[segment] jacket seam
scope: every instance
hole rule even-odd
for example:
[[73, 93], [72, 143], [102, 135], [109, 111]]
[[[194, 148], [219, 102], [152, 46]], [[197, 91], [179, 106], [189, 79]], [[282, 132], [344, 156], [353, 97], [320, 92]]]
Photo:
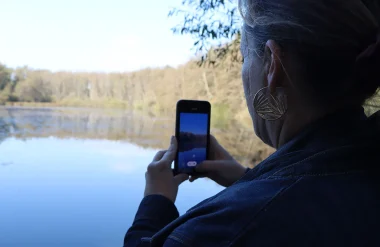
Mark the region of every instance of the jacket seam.
[[282, 195], [289, 189], [299, 182], [302, 178], [299, 178], [291, 184], [285, 188], [282, 189], [278, 192], [255, 214], [253, 216], [249, 222], [234, 236], [230, 242], [230, 245], [228, 246], [232, 247], [236, 241], [238, 239], [247, 231], [254, 220], [257, 216], [259, 216], [262, 211], [263, 211], [275, 201], [278, 197]]
[[344, 148], [353, 147], [353, 145], [349, 145], [347, 146], [343, 146], [336, 148], [321, 151], [311, 156], [307, 157], [300, 161], [298, 161], [295, 163], [289, 165], [277, 171], [267, 178], [275, 177], [276, 175], [277, 174], [282, 172], [290, 168], [300, 164], [306, 161], [308, 161], [323, 154], [325, 154], [334, 151]]
[[290, 178], [294, 178], [311, 177], [317, 177], [332, 176], [345, 175], [361, 173], [365, 173], [367, 171], [361, 170], [357, 170], [355, 171], [341, 172], [323, 173], [306, 173], [298, 175], [276, 176], [272, 176], [269, 178], [267, 179], [273, 179]]
[[171, 239], [172, 239], [172, 240], [177, 242], [184, 246], [188, 247], [192, 247], [192, 245], [186, 241], [182, 239], [180, 239], [182, 238], [175, 236], [180, 234], [177, 234], [174, 232], [166, 238]]
[[[299, 151], [295, 151], [288, 153], [280, 155], [279, 156], [272, 159], [270, 159], [268, 158], [261, 163], [257, 165], [257, 166], [253, 168], [247, 173], [246, 172], [246, 176], [244, 176], [239, 180], [243, 180], [242, 182], [246, 181], [247, 180], [257, 180], [264, 176], [268, 173], [270, 173], [273, 168], [265, 171], [255, 170], [255, 169], [260, 167], [258, 166], [265, 167], [272, 165], [280, 160], [284, 160], [287, 161], [287, 159], [291, 158], [300, 153], [307, 150], [297, 150]], [[261, 174], [256, 174], [256, 173], [260, 173]]]
[[[209, 198], [204, 200], [205, 201], [200, 202], [201, 205], [198, 204], [190, 208], [187, 212], [188, 213], [192, 212], [194, 210], [200, 206], [205, 205], [203, 204], [211, 202], [221, 195], [227, 192], [226, 191], [227, 188], [223, 190], [221, 191], [217, 194]], [[288, 158], [289, 156], [293, 156], [302, 151], [295, 151], [293, 152], [284, 154], [274, 158], [272, 160], [262, 161], [264, 162], [260, 164], [263, 165], [268, 165], [273, 164], [273, 163], [278, 161], [278, 159], [284, 158]], [[233, 184], [236, 184], [241, 181], [245, 178], [249, 178], [251, 180], [252, 178], [250, 173], [254, 171], [256, 169], [254, 168], [251, 169], [237, 181]], [[262, 175], [259, 176], [255, 178], [252, 179], [256, 179], [255, 180]], [[269, 172], [271, 171], [266, 171]], [[263, 175], [266, 173], [262, 174]]]
[[151, 237], [142, 237], [141, 240], [143, 242], [151, 242]]

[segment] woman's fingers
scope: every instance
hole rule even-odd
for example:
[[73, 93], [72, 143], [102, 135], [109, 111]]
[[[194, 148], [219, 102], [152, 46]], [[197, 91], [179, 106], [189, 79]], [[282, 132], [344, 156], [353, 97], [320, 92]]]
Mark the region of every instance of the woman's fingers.
[[152, 170], [152, 171], [156, 169], [160, 170], [164, 168], [170, 167], [171, 164], [175, 158], [176, 153], [177, 149], [177, 142], [175, 137], [173, 137], [172, 136], [170, 145], [168, 149], [169, 150], [164, 150], [157, 152], [153, 159], [152, 163], [148, 166], [148, 170]]
[[156, 162], [162, 159], [162, 158], [167, 151], [168, 150], [162, 150], [158, 152], [157, 152], [153, 159], [153, 162]]
[[163, 156], [161, 160], [161, 161], [167, 163], [168, 161], [170, 165], [175, 158], [175, 157], [177, 150], [177, 141], [175, 137], [173, 136], [172, 135], [171, 142], [171, 143], [167, 151]]
[[210, 135], [210, 144], [213, 145], [218, 144], [217, 140], [216, 139], [213, 135]]
[[212, 135], [210, 135], [210, 151], [213, 151], [211, 152], [215, 151], [215, 150], [219, 145], [219, 144], [216, 138]]
[[180, 184], [187, 180], [188, 180], [189, 176], [190, 175], [184, 174], [178, 174], [180, 175], [176, 175], [174, 178], [175, 183], [179, 186]]
[[190, 182], [193, 182], [199, 178], [201, 177], [199, 176], [191, 176], [189, 179]]
[[221, 163], [225, 162], [224, 161], [218, 160], [208, 160], [204, 161], [195, 167], [196, 172], [204, 173], [208, 172], [215, 171], [221, 168]]

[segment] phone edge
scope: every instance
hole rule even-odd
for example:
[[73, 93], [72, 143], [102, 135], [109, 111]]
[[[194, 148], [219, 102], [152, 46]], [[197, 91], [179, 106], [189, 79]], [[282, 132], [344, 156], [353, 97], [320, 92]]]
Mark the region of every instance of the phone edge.
[[[206, 155], [206, 160], [209, 159], [210, 142], [211, 120], [211, 104], [209, 101], [191, 100], [186, 100], [180, 99], [182, 100], [177, 101], [176, 106], [176, 111], [175, 136], [178, 142], [179, 128], [179, 122], [178, 120], [180, 116], [179, 105], [181, 102], [188, 101], [195, 101], [207, 103], [208, 111], [208, 117], [207, 136]], [[174, 166], [173, 173], [175, 175], [179, 174], [178, 171], [178, 152], [177, 150], [174, 162]], [[193, 173], [189, 173], [189, 175], [193, 175], [197, 173], [194, 172]]]

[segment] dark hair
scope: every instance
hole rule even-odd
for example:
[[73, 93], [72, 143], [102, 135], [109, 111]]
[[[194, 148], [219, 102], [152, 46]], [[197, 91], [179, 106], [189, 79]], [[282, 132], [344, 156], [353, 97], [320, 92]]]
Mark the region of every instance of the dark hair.
[[298, 67], [301, 76], [308, 84], [300, 85], [301, 89], [310, 92], [307, 96], [314, 100], [319, 104], [327, 107], [338, 103], [360, 105], [368, 98], [373, 95], [380, 86], [380, 0], [374, 0], [239, 0], [239, 7], [245, 23], [245, 28], [248, 38], [254, 39], [255, 47], [258, 54], [264, 52], [265, 45], [267, 40], [274, 40], [281, 46], [285, 53], [289, 52], [296, 57], [299, 62]]

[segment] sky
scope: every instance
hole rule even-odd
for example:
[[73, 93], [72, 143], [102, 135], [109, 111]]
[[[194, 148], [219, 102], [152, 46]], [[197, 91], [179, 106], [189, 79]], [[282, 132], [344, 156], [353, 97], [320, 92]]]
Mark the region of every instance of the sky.
[[176, 66], [184, 63], [194, 56], [194, 52], [191, 48], [194, 41], [188, 36], [174, 35], [170, 29], [181, 21], [180, 17], [167, 18], [168, 11], [173, 7], [180, 7], [182, 0], [41, 0], [0, 0], [0, 21], [1, 25], [0, 48], [0, 63], [13, 68], [26, 65], [35, 69], [48, 69], [54, 71], [86, 71], [109, 72], [124, 72], [133, 71], [148, 67]]
[[183, 132], [190, 132], [194, 134], [207, 134], [207, 130], [208, 114], [190, 113], [181, 113], [180, 118], [180, 131]]

